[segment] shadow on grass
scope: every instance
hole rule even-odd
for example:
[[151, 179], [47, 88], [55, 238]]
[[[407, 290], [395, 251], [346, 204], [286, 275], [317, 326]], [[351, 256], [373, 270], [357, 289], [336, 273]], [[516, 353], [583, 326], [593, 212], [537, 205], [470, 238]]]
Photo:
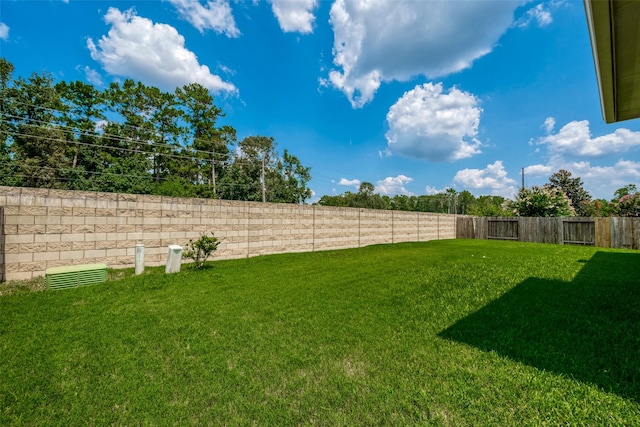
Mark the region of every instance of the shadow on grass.
[[470, 345], [485, 351], [491, 351], [534, 367], [566, 376], [582, 382], [594, 384], [603, 390], [640, 403], [640, 254], [597, 252], [584, 266], [571, 283], [533, 278], [527, 279], [501, 297], [474, 313], [464, 318], [440, 333], [441, 337]]

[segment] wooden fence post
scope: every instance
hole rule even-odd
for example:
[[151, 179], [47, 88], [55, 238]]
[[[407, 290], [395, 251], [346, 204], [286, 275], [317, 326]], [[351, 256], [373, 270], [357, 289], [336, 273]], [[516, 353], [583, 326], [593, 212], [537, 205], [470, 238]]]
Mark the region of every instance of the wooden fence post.
[[610, 218], [594, 218], [595, 226], [595, 246], [598, 247], [608, 248], [611, 247], [611, 233]]

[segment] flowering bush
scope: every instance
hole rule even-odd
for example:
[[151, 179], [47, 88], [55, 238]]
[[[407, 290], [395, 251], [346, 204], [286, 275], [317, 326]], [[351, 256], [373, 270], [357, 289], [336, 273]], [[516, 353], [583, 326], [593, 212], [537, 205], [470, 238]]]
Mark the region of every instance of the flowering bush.
[[640, 217], [640, 192], [637, 192], [633, 194], [627, 194], [621, 197], [618, 201], [616, 205], [615, 210], [616, 215], [620, 216], [629, 217]]
[[510, 204], [514, 214], [518, 216], [535, 217], [547, 217], [574, 216], [575, 212], [570, 201], [564, 192], [558, 188], [554, 188], [549, 186], [534, 186], [529, 189], [525, 188], [520, 189], [516, 200]]
[[617, 205], [604, 199], [595, 199], [590, 203], [588, 208], [585, 210], [586, 216], [593, 217], [609, 217], [613, 215]]

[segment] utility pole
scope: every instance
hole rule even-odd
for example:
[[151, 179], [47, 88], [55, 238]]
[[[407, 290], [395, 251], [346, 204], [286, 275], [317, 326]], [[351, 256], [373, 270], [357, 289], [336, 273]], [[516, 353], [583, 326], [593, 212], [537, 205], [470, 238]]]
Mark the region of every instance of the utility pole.
[[521, 188], [524, 189], [525, 187], [525, 175], [524, 168], [521, 169], [522, 177], [522, 184]]
[[265, 156], [263, 153], [262, 160], [261, 180], [262, 186], [262, 202], [265, 203], [266, 201], [266, 194], [265, 175]]
[[215, 152], [212, 152], [211, 165], [211, 181], [213, 189], [213, 193], [215, 197], [216, 194], [216, 187], [215, 168], [215, 162], [214, 158], [215, 156]]

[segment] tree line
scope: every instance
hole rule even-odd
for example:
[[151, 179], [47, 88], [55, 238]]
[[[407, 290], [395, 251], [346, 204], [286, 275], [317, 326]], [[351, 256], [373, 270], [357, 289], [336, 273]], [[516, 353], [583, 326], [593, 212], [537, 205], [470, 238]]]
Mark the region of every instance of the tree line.
[[468, 191], [459, 192], [451, 188], [437, 194], [416, 196], [398, 195], [391, 197], [375, 193], [375, 186], [368, 182], [361, 183], [358, 192], [346, 192], [339, 195], [323, 196], [318, 200], [318, 205], [381, 209], [458, 214], [465, 214], [477, 216], [526, 216], [530, 217], [569, 216], [594, 217], [623, 216], [640, 217], [640, 193], [634, 183], [615, 190], [612, 200], [592, 199], [579, 177], [572, 177], [571, 172], [561, 169], [549, 177], [549, 182], [541, 186], [524, 187], [520, 189], [514, 201], [500, 196], [492, 196], [484, 195], [476, 197]]
[[208, 90], [197, 82], [178, 88], [172, 93], [128, 79], [121, 83], [115, 82], [102, 90], [80, 81], [55, 81], [52, 75], [33, 73], [27, 78], [13, 77], [14, 65], [4, 58], [0, 59], [0, 185], [177, 196], [292, 203], [302, 203], [312, 195], [307, 185], [311, 178], [309, 167], [303, 166], [297, 157], [285, 149], [281, 155], [277, 150], [274, 138], [267, 136], [250, 136], [238, 141], [233, 126], [218, 124], [219, 118], [225, 116]]
[[375, 193], [375, 186], [368, 182], [362, 182], [359, 186], [358, 192], [347, 192], [337, 195], [325, 195], [319, 199], [318, 204], [324, 206], [349, 207], [408, 211], [473, 215], [480, 216], [499, 216], [512, 215], [505, 207], [506, 198], [499, 196], [484, 195], [476, 197], [467, 190], [458, 193], [454, 188], [449, 188], [442, 192], [431, 195], [396, 195], [392, 197]]

